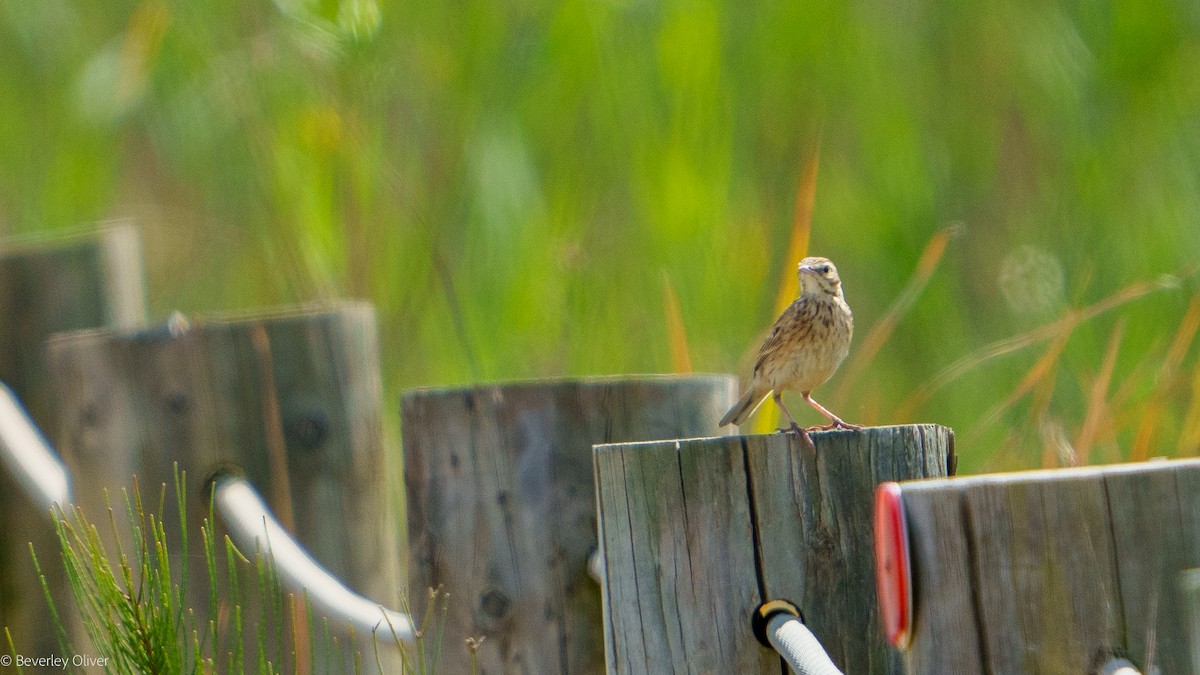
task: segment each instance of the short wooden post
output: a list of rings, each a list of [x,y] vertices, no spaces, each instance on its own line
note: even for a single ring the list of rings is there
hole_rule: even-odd
[[[808,626],[844,673],[899,673],[900,658],[884,641],[876,601],[873,542],[873,489],[882,480],[946,475],[953,454],[952,431],[941,426],[923,425],[812,433],[813,446],[793,434],[783,434],[597,446],[594,451],[602,546],[605,552],[605,633],[608,673],[714,672],[719,673],[780,673],[780,657],[757,642],[751,630],[750,614],[764,601],[786,598],[799,607]]]
[[[596,443],[716,434],[719,416],[737,399],[737,381],[728,375],[531,382],[446,390],[420,390],[407,393],[403,400],[403,430],[409,525],[410,588],[414,593],[439,584],[451,594],[440,665],[448,672],[469,672],[465,637],[486,637],[478,653],[480,673],[594,673],[604,664],[599,586],[587,573],[588,556],[597,548],[591,446]]]
[[[177,317],[162,328],[134,333],[99,331],[56,336],[51,343],[51,372],[63,415],[53,437],[73,468],[87,479],[78,481],[77,500],[93,519],[101,514],[102,487],[112,491],[129,484],[131,473],[138,473],[142,490],[156,495],[163,481],[170,487],[173,462],[188,473],[189,530],[194,533],[208,512],[206,479],[224,467],[242,471],[268,500],[273,511],[315,558],[354,591],[393,607],[399,601],[397,528],[388,496],[388,455],[382,431],[382,396],[374,309],[366,303],[338,303],[276,311],[270,314],[184,321]],[[203,565],[192,565],[196,610],[204,610],[208,584]],[[359,636],[367,666],[374,662],[370,636]],[[171,532],[170,509],[163,516]]]
[[[67,233],[0,242],[0,377],[21,400],[32,419],[45,431],[52,427],[57,411],[48,381],[45,354],[47,338],[54,332],[106,326],[132,329],[144,320],[143,272],[137,233],[132,225],[116,224],[104,227],[73,230]],[[32,505],[12,477],[0,471],[0,626],[8,626],[22,655],[47,656],[59,653],[51,616],[28,549],[33,544],[50,586],[61,601],[70,596],[60,561],[58,542],[48,515]]]
[[[1086,672],[1116,652],[1145,669],[1155,666],[1165,673],[1190,672],[1185,604],[1178,587],[1180,571],[1200,565],[1200,461],[1190,460],[977,476],[902,484],[900,492],[908,526],[914,583],[914,620],[911,644],[903,655],[910,673]]]

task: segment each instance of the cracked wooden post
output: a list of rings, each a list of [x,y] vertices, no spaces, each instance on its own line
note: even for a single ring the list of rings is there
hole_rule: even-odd
[[[604,668],[599,587],[586,571],[589,555],[597,547],[591,448],[596,443],[718,434],[717,419],[737,399],[737,380],[729,376],[666,376],[515,383],[446,390],[416,390],[403,398],[403,431],[409,526],[410,593],[415,596],[430,586],[442,585],[450,595],[439,667],[451,673],[470,671],[464,638],[485,636],[478,653],[480,673],[596,673]]]
[[[596,446],[594,454],[601,541],[605,551],[605,640],[608,673],[689,672],[699,664],[707,672],[780,673],[780,656],[758,644],[751,630],[750,615],[761,602],[785,598],[799,607],[808,626],[844,673],[902,673],[899,655],[886,644],[878,615],[874,571],[873,532],[873,490],[882,481],[947,475],[953,461],[952,431],[933,424],[812,433],[813,446],[792,434],[780,434]]]
[[[47,374],[46,341],[55,332],[105,326],[130,329],[144,322],[145,310],[141,253],[136,228],[126,223],[74,229],[66,233],[0,242],[0,379],[17,394],[33,421],[48,435],[57,413]],[[51,615],[28,549],[31,541],[57,602],[69,601],[70,593],[60,560],[59,545],[49,515],[33,505],[12,477],[0,470],[0,627],[9,626],[19,652],[33,657],[59,653]]]

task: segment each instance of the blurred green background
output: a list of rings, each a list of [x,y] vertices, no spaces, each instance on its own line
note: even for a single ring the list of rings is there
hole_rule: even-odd
[[[375,0],[277,0],[273,2],[0,2],[0,235],[57,229],[92,220],[131,215],[142,226],[152,312],[202,313],[335,297],[367,297],[379,307],[386,388],[393,410],[404,387],[545,376],[663,372],[678,366],[683,337],[693,369],[745,373],[752,351],[775,316],[777,291],[795,270],[788,254],[804,162],[820,150],[809,250],[837,262],[857,318],[856,350],[904,290],[935,233],[959,225],[942,256],[927,256],[928,286],[899,312],[873,357],[851,364],[815,395],[848,420],[865,423],[936,421],[956,428],[965,472],[1196,452],[1200,439],[1200,376],[1193,341],[1200,308],[1187,311],[1198,288],[1186,271],[1200,251],[1200,3],[1180,1],[934,3],[920,0],[754,4],[719,0],[379,2]],[[1143,280],[1147,293],[1071,327],[1072,314]],[[1009,353],[983,359],[981,348],[1048,325]],[[671,331],[667,285],[676,293],[683,331]],[[935,379],[961,358],[959,377]]]

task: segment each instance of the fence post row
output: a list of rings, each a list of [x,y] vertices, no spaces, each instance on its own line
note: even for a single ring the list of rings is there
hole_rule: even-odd
[[[728,376],[656,377],[550,381],[440,390],[415,390],[404,395],[402,415],[409,526],[410,582],[413,589],[442,585],[450,594],[440,665],[447,672],[469,672],[469,661],[464,638],[488,636],[478,650],[479,672],[592,673],[604,668],[604,649],[600,630],[600,590],[587,571],[589,556],[597,547],[591,447],[596,443],[719,434],[715,421],[737,399],[737,380]]]
[[[103,327],[131,329],[143,323],[145,316],[142,263],[136,230],[129,224],[114,223],[103,227],[76,230],[56,235],[0,241],[0,378],[21,401],[28,413],[43,430],[52,428],[57,412],[47,378],[44,346],[49,335],[61,331]],[[70,591],[58,560],[58,542],[47,513],[33,503],[8,471],[0,471],[0,626],[9,626],[15,642],[31,653],[50,654],[58,652],[50,613],[28,549],[32,541],[52,593],[60,602],[69,600]]]
[[[52,438],[74,472],[88,477],[76,484],[76,500],[88,514],[103,514],[101,489],[125,487],[136,472],[143,490],[157,491],[161,482],[171,486],[174,461],[188,474],[189,531],[196,532],[207,513],[207,479],[224,468],[235,467],[267,496],[273,511],[317,561],[360,594],[390,606],[398,605],[398,551],[393,507],[387,502],[389,465],[382,432],[382,397],[374,310],[369,304],[348,302],[284,310],[265,315],[188,321],[178,318],[157,329],[134,332],[90,331],[54,336],[49,347],[51,376],[61,416]],[[208,582],[202,565],[192,565],[191,606],[202,610]],[[361,636],[359,647],[371,656],[370,636]],[[168,531],[178,531],[169,509],[164,518]]]
[[[897,652],[884,643],[874,581],[872,493],[879,482],[942,477],[954,471],[953,434],[934,424],[812,434],[812,444],[791,434],[721,437],[715,421],[737,397],[737,380],[728,376],[652,376],[535,382],[406,392],[402,405],[411,589],[442,586],[450,593],[440,667],[450,673],[469,669],[465,638],[488,636],[476,653],[480,672],[673,672],[701,663],[718,672],[779,673],[780,658],[755,640],[750,616],[768,600],[795,603],[804,626],[776,613],[767,618],[768,640],[810,644],[814,635],[839,669],[851,673],[1043,671],[1084,673],[1102,663],[1151,665],[1171,673],[1200,667],[1200,572],[1179,573],[1200,564],[1200,460],[909,482],[895,488],[912,598],[900,614],[906,644]],[[94,519],[104,514],[104,490],[117,495],[136,473],[145,492],[170,484],[175,461],[188,475],[190,532],[207,516],[207,479],[232,466],[249,481],[228,481],[229,504],[256,502],[254,485],[313,558],[343,582],[329,581],[330,596],[358,604],[360,634],[376,611],[372,601],[396,606],[400,566],[388,479],[396,466],[385,447],[375,316],[369,304],[348,302],[192,322],[179,318],[148,331],[137,232],[127,224],[0,245],[0,376],[61,453],[75,480],[74,500]],[[41,559],[57,563],[54,529],[9,471],[0,474],[0,618],[22,650],[43,655],[59,651],[26,543],[32,541]],[[204,612],[208,581],[203,565],[192,565],[190,606]],[[42,564],[59,604],[71,603],[60,564]],[[258,516],[237,524],[244,539],[257,538]],[[397,654],[382,653],[384,671],[398,666]],[[361,648],[375,660],[369,636],[362,635]],[[25,421],[7,404],[5,420]]]
[[[813,445],[792,434],[783,434],[600,445],[594,452],[600,538],[605,552],[604,625],[608,673],[683,672],[700,662],[713,672],[779,673],[780,656],[760,646],[751,629],[751,613],[764,601],[787,598],[802,611],[804,622],[828,652],[834,663],[846,673],[902,673],[899,655],[886,644],[880,630],[874,579],[872,492],[880,481],[945,476],[953,463],[952,431],[933,424],[811,434]]]

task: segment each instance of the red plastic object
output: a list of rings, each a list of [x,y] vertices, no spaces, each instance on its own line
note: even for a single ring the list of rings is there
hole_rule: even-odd
[[[906,648],[911,637],[912,619],[912,579],[907,528],[899,483],[885,482],[878,486],[875,493],[874,523],[875,531],[876,578],[880,612],[887,640],[898,649]]]

